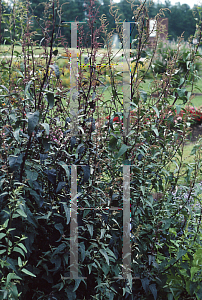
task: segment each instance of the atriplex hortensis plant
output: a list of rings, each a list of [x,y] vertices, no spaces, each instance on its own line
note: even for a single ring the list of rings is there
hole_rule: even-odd
[[[148,49],[148,34],[146,27],[148,20],[147,7],[145,1],[137,7],[132,6],[134,13],[134,27],[136,46],[132,55],[132,66],[131,82],[126,82],[124,75],[129,66],[120,63],[121,49],[116,53],[112,47],[111,39],[112,35],[107,29],[107,18],[99,15],[98,3],[91,0],[86,3],[87,17],[86,24],[78,25],[78,96],[79,110],[78,123],[79,135],[71,136],[70,128],[72,116],[69,111],[70,97],[70,45],[66,43],[64,35],[67,24],[62,23],[62,13],[58,2],[50,1],[44,5],[44,21],[36,19],[42,36],[39,41],[32,29],[33,16],[28,2],[14,2],[10,16],[4,15],[4,20],[9,17],[10,37],[5,41],[11,49],[5,56],[1,54],[1,141],[0,221],[1,299],[157,299],[182,297],[187,300],[191,296],[200,298],[200,269],[196,266],[201,244],[201,226],[200,197],[201,189],[198,183],[200,170],[200,142],[194,149],[195,162],[191,165],[183,163],[183,150],[189,128],[187,116],[185,112],[180,123],[173,122],[175,109],[178,114],[191,99],[191,93],[187,93],[186,86],[196,77],[195,60],[198,54],[198,46],[185,54],[180,51],[180,42],[171,59],[168,49],[165,72],[158,74],[154,71],[158,39],[154,49]],[[126,280],[114,278],[122,273],[122,211],[106,209],[112,207],[123,208],[123,164],[130,165],[130,180],[132,277]],[[79,275],[87,279],[69,280],[70,218],[71,165],[77,165],[77,172],[79,240]],[[130,87],[131,129],[124,137],[122,122],[114,123],[113,119],[117,116],[121,121],[123,114],[123,83]],[[114,15],[121,41],[123,34],[118,11],[112,4],[109,11]],[[147,92],[142,86],[149,73],[154,77]],[[183,72],[179,68],[182,61],[187,67]],[[193,208],[198,206],[195,216]],[[81,210],[90,207],[98,209]],[[202,35],[199,31],[199,44]]]

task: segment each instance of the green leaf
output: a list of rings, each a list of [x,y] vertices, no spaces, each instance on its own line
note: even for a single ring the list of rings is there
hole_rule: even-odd
[[[52,254],[52,258],[53,257],[57,254],[59,254],[63,253],[65,248],[66,248],[66,246],[63,242],[62,244],[59,244],[59,245],[54,251]]]
[[[185,96],[186,88],[181,88],[183,89],[177,88],[177,92],[180,98],[183,98]]]
[[[107,265],[106,264],[105,262],[102,266],[102,270],[104,273],[106,277],[109,272],[110,270],[110,267]]]
[[[66,182],[59,182],[56,190],[56,193],[58,193],[66,186]]]
[[[5,178],[2,178],[0,181],[0,189],[1,189],[5,180]]]
[[[8,157],[9,165],[12,171],[17,171],[15,170],[19,169],[20,166],[23,160],[23,155],[21,152],[21,154],[17,156],[11,155]]]
[[[6,287],[10,282],[10,281],[14,279],[18,280],[22,280],[22,278],[18,276],[14,273],[9,273],[7,276],[6,283]]]
[[[45,151],[49,151],[50,149],[50,142],[49,138],[42,138],[42,143],[44,147]]]
[[[6,252],[6,249],[2,249],[4,250],[0,250],[0,255]]]
[[[53,53],[56,57],[58,53],[58,50],[56,48],[53,52]]]
[[[13,133],[14,138],[19,142],[19,135],[20,129],[18,129],[20,128],[16,129]]]
[[[89,213],[91,212],[91,209],[85,209],[83,213],[83,218],[85,218],[88,214]]]
[[[110,150],[114,150],[116,148],[117,142],[117,138],[114,137],[113,136],[109,142],[109,148]]]
[[[75,279],[75,285],[73,291],[74,293],[78,288],[80,284],[81,280],[82,279]]]
[[[4,233],[0,233],[0,240],[6,236],[6,234]]]
[[[99,249],[100,253],[104,256],[108,265],[109,265],[109,258],[105,250],[103,249]]]
[[[187,253],[187,250],[180,249],[177,255],[177,261],[179,259]]]
[[[180,105],[176,105],[176,110],[178,115],[179,114],[181,110],[181,106]]]
[[[87,265],[89,270],[89,274],[91,274],[92,266],[92,264],[89,264]]]
[[[31,272],[24,268],[21,270],[21,271],[30,276],[35,277],[37,276],[35,275]]]
[[[142,186],[141,184],[140,188],[142,192],[143,196],[145,193],[145,186]]]
[[[21,216],[27,218],[27,216],[25,212],[21,209],[17,209],[16,212],[17,213]]]
[[[25,244],[19,243],[18,242],[18,247],[22,248],[23,249],[26,254],[27,252],[27,250],[25,246],[23,245]]]
[[[191,267],[190,274],[191,272],[191,280],[193,280],[194,275],[202,268],[198,267]]]
[[[158,118],[159,118],[159,111],[157,107],[155,105],[153,108],[155,111]]]
[[[93,224],[87,224],[87,227],[89,232],[92,238],[93,234]]]
[[[49,108],[52,109],[54,105],[54,93],[49,91],[49,92],[46,93],[46,97],[49,104]]]
[[[18,294],[17,286],[16,285],[12,285],[10,288],[10,291],[12,295],[12,298],[13,296],[15,300],[18,300],[19,299]]]
[[[197,292],[196,294],[198,298],[198,299],[202,299],[202,287],[200,287],[200,288]]]
[[[157,299],[157,292],[156,285],[155,284],[151,284],[150,286],[149,284],[149,288],[153,295],[154,299],[155,300]]]
[[[128,149],[130,147],[125,144],[123,144],[120,149],[116,157],[116,158],[120,158],[118,157],[122,156]]]
[[[0,87],[4,89],[9,93],[9,91],[4,85],[0,85]]]
[[[140,93],[141,98],[143,99],[144,103],[146,103],[147,99],[147,92],[146,92],[142,90]]]
[[[57,79],[61,78],[60,77],[60,74],[58,65],[54,64],[55,65],[50,65],[50,69],[51,67],[54,71]]]
[[[84,173],[83,178],[83,180],[81,184],[85,183],[86,181],[87,183],[90,177],[90,166],[88,165],[85,166],[81,166],[81,168],[82,168]]]
[[[186,80],[182,77],[181,79],[180,77],[180,85],[182,85],[185,81]]]
[[[24,257],[25,257],[25,255],[21,248],[17,247],[14,247],[13,250],[14,252],[18,252],[19,253]]]
[[[108,254],[108,255],[112,257],[116,260],[117,259],[115,254],[108,248],[107,247],[106,251]]]
[[[21,78],[24,78],[24,76],[22,72],[20,70],[16,69],[16,70],[19,74]]]
[[[70,207],[67,207],[67,203],[63,202],[60,203],[62,203],[64,208],[67,221],[66,224],[68,225],[70,221]]]
[[[82,243],[79,243],[79,245],[81,253],[81,262],[83,262],[85,258],[86,253],[85,250],[85,246],[84,242],[80,242]]]
[[[41,125],[43,126],[45,130],[47,135],[49,135],[49,124],[47,123],[42,123]]]
[[[64,161],[59,161],[58,163],[65,171],[68,178],[69,178],[70,173],[69,175],[69,169],[68,165],[63,162]]]
[[[172,293],[169,293],[168,296],[168,300],[173,300],[173,296]]]
[[[191,95],[191,92],[188,92],[187,95],[187,101],[188,101]]]
[[[147,292],[148,294],[150,280],[148,280],[150,279],[146,277],[142,279],[141,280],[142,286],[146,294]]]
[[[39,120],[39,113],[40,112],[36,111],[33,113],[29,113],[27,114],[28,120],[28,134],[29,136],[33,134],[32,133],[37,125]]]
[[[156,125],[152,125],[152,129],[157,137],[158,135],[159,137],[159,134],[158,129],[154,126]]]
[[[22,265],[22,261],[19,255],[18,260],[18,265],[21,269]]]
[[[32,181],[36,181],[38,176],[38,173],[33,171],[27,170],[25,170],[27,177],[28,180]]]
[[[29,98],[31,96],[30,89],[32,83],[33,83],[31,79],[27,84],[25,88],[24,95],[25,93],[25,97],[26,99],[26,94]]]
[[[101,231],[100,239],[102,239],[103,238],[106,231],[106,229],[102,228]]]
[[[4,222],[3,227],[3,228],[7,228],[9,221],[9,219],[8,219]],[[2,197],[2,193],[0,196]],[[7,192],[6,194],[8,194]],[[4,193],[3,192],[3,194],[4,194]]]

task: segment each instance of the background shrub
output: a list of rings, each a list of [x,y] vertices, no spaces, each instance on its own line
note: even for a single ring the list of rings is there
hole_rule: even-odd
[[[201,238],[201,186],[199,182],[201,158],[201,140],[193,147],[194,163],[183,163],[182,157],[187,134],[190,130],[188,116],[185,112],[179,122],[175,122],[176,116],[185,111],[184,104],[189,103],[191,93],[187,93],[186,86],[193,82],[195,74],[194,62],[199,48],[190,49],[183,58],[178,50],[173,57],[172,64],[168,64],[160,77],[154,69],[154,79],[151,84],[152,93],[145,92],[141,85],[145,79],[156,53],[139,49],[145,49],[148,36],[140,30],[135,60],[130,80],[131,127],[126,136],[122,134],[126,115],[123,93],[121,93],[118,78],[122,75],[116,65],[110,45],[111,35],[107,30],[106,16],[100,16],[100,27],[95,22],[96,11],[94,1],[90,1],[87,5],[89,19],[87,20],[89,31],[87,36],[91,36],[90,46],[84,54],[84,31],[82,24],[78,31],[78,101],[79,105],[78,122],[79,135],[71,136],[72,115],[70,111],[70,94],[69,83],[64,84],[64,77],[68,80],[70,56],[60,29],[61,23],[57,3],[49,2],[45,5],[44,20],[40,27],[43,36],[41,40],[33,39],[33,32],[29,20],[29,6],[25,3],[20,4],[21,9],[17,13],[18,6],[14,5],[10,16],[13,25],[11,39],[11,56],[2,59],[1,72],[0,162],[1,166],[0,189],[0,264],[0,294],[1,299],[160,299],[166,298],[172,299],[196,297],[200,300],[201,288],[200,254]],[[125,280],[119,278],[122,273],[123,197],[123,165],[130,165],[131,240],[132,274]],[[70,240],[71,179],[72,165],[77,165],[77,186],[79,253],[79,275],[88,279],[70,279]],[[143,5],[134,12],[135,21],[144,23],[148,15],[147,8]],[[103,32],[105,48],[101,57],[97,55],[101,45],[96,38]],[[22,48],[15,53],[16,37]],[[117,22],[118,16],[112,5],[111,12]],[[186,66],[194,66],[183,70],[180,64],[182,59]],[[142,64],[141,56],[146,56],[147,65]],[[172,75],[180,73],[184,75],[181,79]],[[104,81],[103,77],[109,75],[110,82]],[[174,169],[169,167],[170,161],[175,165]],[[113,207],[119,207],[119,210],[108,210]],[[68,54],[65,60],[62,52]]]

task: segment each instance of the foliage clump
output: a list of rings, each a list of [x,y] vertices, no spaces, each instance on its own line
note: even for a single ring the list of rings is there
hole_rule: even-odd
[[[0,103],[1,116],[0,121],[0,190],[0,299],[183,299],[201,299],[201,187],[200,183],[201,139],[192,150],[194,163],[183,162],[183,153],[187,135],[191,129],[186,106],[191,100],[191,92],[187,92],[187,85],[194,85],[196,77],[195,58],[199,55],[198,46],[186,50],[186,55],[182,57],[178,49],[168,60],[164,70],[158,71],[154,69],[158,36],[154,50],[147,49],[149,35],[144,25],[148,18],[147,8],[142,3],[134,12],[135,22],[140,26],[137,31],[137,48],[133,57],[132,72],[118,69],[119,62],[111,46],[112,33],[108,33],[106,16],[101,15],[99,27],[95,22],[96,8],[93,0],[87,4],[90,47],[86,48],[83,23],[78,26],[77,93],[72,93],[71,78],[71,66],[73,55],[61,32],[60,10],[54,0],[45,5],[44,24],[39,23],[43,36],[41,40],[33,39],[33,33],[29,19],[29,6],[25,3],[20,3],[21,11],[15,3],[9,17],[13,20],[10,29],[11,52],[9,56],[1,56]],[[123,216],[123,192],[125,188],[124,169],[130,165],[130,216],[131,272],[127,278],[122,278]],[[72,194],[74,190],[77,199],[78,241],[78,279],[71,279],[70,253],[71,243],[71,224],[74,212]],[[154,74],[149,89],[145,90],[143,86],[149,72]],[[78,113],[70,110],[72,100],[78,100]],[[113,4],[109,9],[117,22],[119,16]],[[75,114],[77,118],[77,134],[72,134]],[[77,174],[75,191],[72,184],[75,165]],[[117,24],[117,30],[123,43],[123,29]],[[104,34],[102,44],[98,40],[100,33]],[[173,75],[180,71],[180,75],[174,82]],[[64,74],[70,77],[69,82],[64,82]],[[180,121],[175,122],[179,114],[183,114]],[[129,108],[126,104],[126,97],[130,98]],[[123,77],[123,92],[120,81]],[[164,57],[169,57],[169,49]],[[146,61],[145,65],[142,60],[144,55]],[[185,69],[181,68],[182,59]]]

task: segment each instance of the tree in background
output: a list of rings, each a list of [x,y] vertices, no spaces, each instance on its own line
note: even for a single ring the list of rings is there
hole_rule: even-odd
[[[171,5],[171,1],[166,1],[165,4],[151,2],[147,2],[148,12],[150,18],[154,18],[162,8],[164,11],[164,15],[168,20],[168,37],[170,40],[177,39],[184,31],[184,39],[187,40],[189,36],[195,34],[196,19],[194,18],[198,17],[196,6],[192,9],[186,4],[177,3],[176,5]],[[65,0],[56,1],[59,9],[58,14],[58,18],[61,18],[62,23],[61,26],[61,31],[69,43],[70,41],[70,25],[64,22],[79,21],[86,21],[88,17],[86,14],[85,6],[87,2],[79,0],[71,0],[67,3]],[[38,0],[32,0],[29,13],[32,17],[32,25],[30,29],[37,32],[35,36],[35,40],[43,37],[42,30],[43,32],[43,26],[45,2]],[[131,7],[134,9],[141,3],[137,0],[135,0],[132,5],[123,0],[115,5],[119,9],[121,21],[133,21],[133,13]],[[96,0],[95,5],[99,12],[99,16],[105,14],[108,21],[108,27],[110,30],[115,27],[114,19],[109,11],[110,0],[105,0],[101,2]],[[11,10],[11,6],[8,3],[2,2],[2,19],[0,16],[1,32],[1,36],[6,38],[7,34],[4,30],[6,20],[8,21],[7,13]],[[86,27],[84,25],[84,31],[87,35]],[[137,32],[134,28],[134,34],[133,39]],[[100,23],[99,17],[96,23]]]

